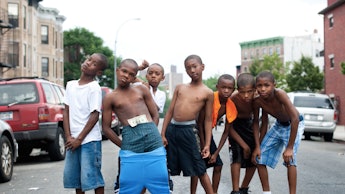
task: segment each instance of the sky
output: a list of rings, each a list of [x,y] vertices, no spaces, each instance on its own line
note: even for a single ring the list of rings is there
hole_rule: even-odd
[[[184,69],[184,59],[191,54],[199,55],[205,65],[205,69],[203,73],[203,79],[226,73],[236,76],[235,67],[241,63],[241,52],[240,43],[243,42],[279,36],[287,36],[291,37],[312,34],[316,28],[323,42],[323,16],[317,13],[327,7],[327,0],[245,0],[241,1],[219,0],[101,0],[94,1],[88,0],[44,0],[39,3],[44,7],[55,8],[66,18],[63,24],[63,29],[86,28],[104,41],[104,46],[108,46],[112,50],[116,50],[116,56],[135,59],[139,65],[144,59],[152,63],[160,63],[165,69],[166,74],[170,72],[170,65],[177,65],[177,73],[183,73],[184,83],[191,81]]]

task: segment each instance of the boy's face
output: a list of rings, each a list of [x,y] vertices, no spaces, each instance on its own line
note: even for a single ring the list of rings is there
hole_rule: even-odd
[[[101,57],[99,55],[95,54],[92,55],[87,57],[83,63],[81,65],[81,71],[84,75],[91,76],[101,75],[102,73]]]
[[[250,84],[248,85],[242,86],[237,89],[238,91],[238,95],[239,93],[240,98],[246,102],[251,102],[254,97],[255,92],[255,88]]]
[[[217,90],[219,94],[219,97],[225,99],[225,98],[229,98],[234,91],[235,87],[235,85],[234,80],[225,79],[221,79],[220,81],[219,79],[219,83],[216,86]]]
[[[192,78],[190,79],[195,80],[202,79],[202,72],[204,69],[204,64],[200,64],[197,59],[190,59],[185,63],[185,67],[187,74]]]
[[[269,78],[263,77],[261,78],[257,78],[256,85],[256,89],[261,98],[268,98],[273,94],[275,87],[275,83],[272,82]]]
[[[137,69],[135,65],[130,63],[125,63],[123,64],[122,64],[116,69],[118,85],[121,86],[127,86],[131,83],[136,79]]]
[[[150,66],[147,71],[146,78],[147,79],[150,86],[154,87],[158,87],[158,86],[163,79],[164,81],[164,77],[162,69],[160,66],[154,64]]]

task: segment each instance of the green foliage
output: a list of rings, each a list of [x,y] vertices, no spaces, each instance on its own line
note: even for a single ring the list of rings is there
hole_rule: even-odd
[[[205,80],[203,80],[203,83],[211,89],[213,90],[211,91],[216,91],[217,89],[216,90],[216,85],[218,81],[219,75],[214,75],[214,76],[209,78]]]
[[[342,62],[341,65],[341,70],[342,74],[345,74],[345,62]]]
[[[91,32],[84,28],[74,28],[64,32],[64,48],[65,52],[69,58],[69,62],[65,62],[64,67],[65,72],[64,77],[65,77],[64,82],[66,86],[67,81],[77,79],[80,77],[80,65],[84,60],[86,56],[95,53],[103,53],[108,59],[108,68],[103,72],[103,76],[99,77],[99,82],[101,86],[107,86],[113,88],[114,80],[114,61],[113,52],[110,48],[103,46],[103,41],[100,37],[95,36],[93,32]],[[118,60],[122,60],[119,57]]]
[[[171,103],[171,99],[168,98],[168,95],[167,97],[164,108],[163,113],[160,113],[160,118],[164,118],[166,113],[168,110]]]
[[[271,72],[274,76],[276,81],[277,87],[284,89],[288,88],[287,87],[286,79],[286,75],[285,73],[288,68],[288,65],[284,65],[282,61],[279,56],[275,52],[272,56],[266,55],[262,60],[260,59],[254,59],[253,63],[251,64],[249,68],[249,72],[254,76],[255,76],[262,71],[266,70]]]
[[[298,61],[293,62],[293,67],[290,73],[286,76],[286,80],[291,91],[302,91],[306,90],[315,92],[320,91],[323,87],[323,81],[324,77],[323,73],[320,72],[319,67],[314,65],[312,61],[312,58],[308,57],[302,56],[302,58]]]

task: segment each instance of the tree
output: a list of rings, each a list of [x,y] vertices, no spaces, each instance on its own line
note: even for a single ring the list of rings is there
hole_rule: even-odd
[[[286,75],[286,80],[291,91],[314,91],[312,92],[320,91],[323,87],[323,80],[324,78],[323,73],[320,72],[319,67],[314,65],[312,61],[312,58],[308,57],[302,56],[302,58],[298,61],[293,62],[293,67],[290,73]]]
[[[282,61],[279,56],[275,53],[272,55],[267,55],[262,59],[254,59],[253,63],[251,64],[249,68],[249,72],[254,76],[255,76],[261,72],[266,70],[271,72],[274,76],[277,84],[277,87],[284,89],[288,88],[287,87],[286,80],[286,75],[285,73],[288,68],[288,64],[284,65]]]
[[[345,74],[345,62],[341,62],[341,68],[342,70],[341,69],[342,74]]]
[[[68,57],[64,65],[65,74],[64,75],[64,80],[65,86],[68,80],[78,79],[80,76],[80,64],[84,61],[86,56],[90,55],[97,52],[102,53],[108,58],[108,68],[103,72],[103,76],[99,78],[100,85],[103,86],[113,87],[114,79],[114,68],[112,64],[114,64],[114,59],[112,50],[110,48],[103,46],[103,41],[100,37],[95,36],[93,32],[91,32],[84,28],[75,28],[68,31],[64,31],[64,50]]]
[[[213,90],[211,91],[216,91],[217,89],[216,90],[216,85],[218,81],[219,75],[214,75],[214,76],[209,78],[205,80],[203,80],[203,83],[211,89]]]

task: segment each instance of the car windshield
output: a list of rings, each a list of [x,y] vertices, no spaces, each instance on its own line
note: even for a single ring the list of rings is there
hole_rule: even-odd
[[[16,104],[25,103],[33,103],[38,102],[38,93],[36,88],[34,84],[30,83],[23,83],[19,84],[1,84],[0,87],[0,105],[8,105],[8,106]]]
[[[327,98],[312,96],[295,96],[294,101],[294,105],[297,107],[317,108],[330,109],[334,109],[332,102]]]

